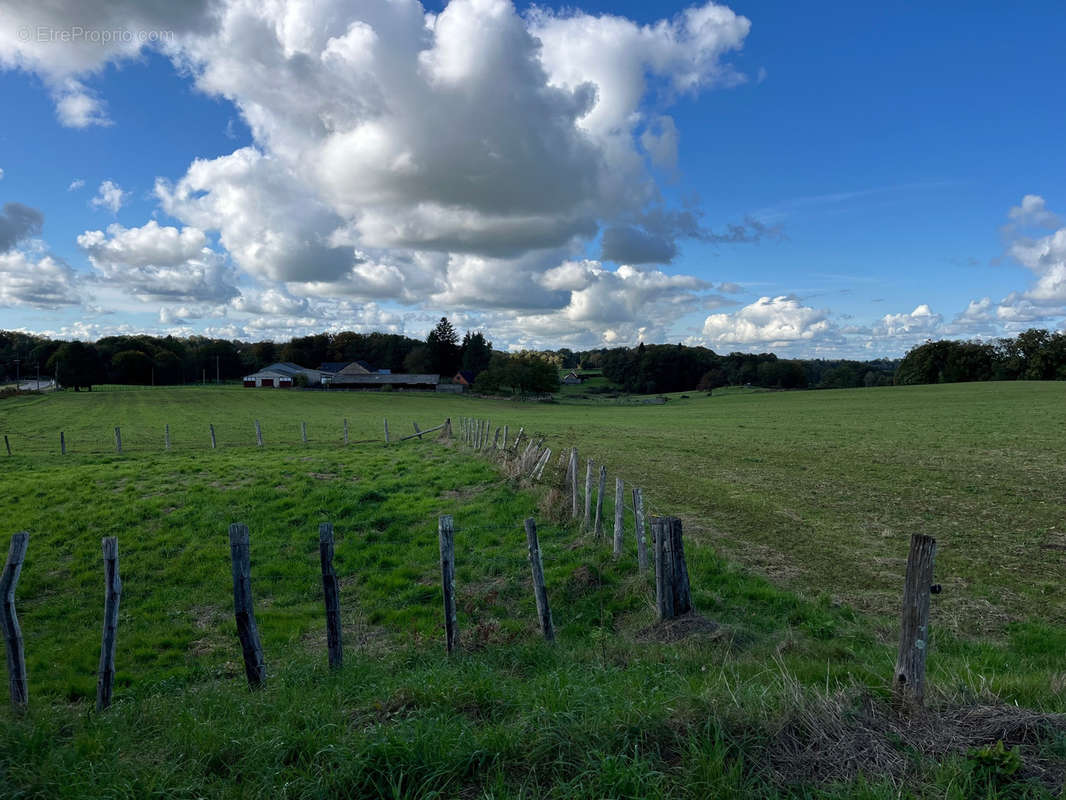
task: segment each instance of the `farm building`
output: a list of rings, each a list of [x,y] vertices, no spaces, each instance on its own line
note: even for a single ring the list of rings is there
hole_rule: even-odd
[[[290,362],[278,362],[250,375],[244,376],[243,385],[248,388],[291,388],[294,384],[294,379],[301,375],[305,377],[308,385],[316,385],[321,382],[323,373],[318,370],[303,367]]]
[[[583,383],[583,379],[576,371],[572,370],[563,378],[562,383],[566,385],[577,385]]]
[[[472,386],[475,380],[475,373],[469,370],[460,370],[454,377],[454,382],[465,386]]]
[[[397,390],[412,390],[435,391],[440,381],[440,375],[415,374],[360,373],[349,372],[345,369],[333,376],[331,387],[337,389],[360,390],[379,390],[386,387]]]

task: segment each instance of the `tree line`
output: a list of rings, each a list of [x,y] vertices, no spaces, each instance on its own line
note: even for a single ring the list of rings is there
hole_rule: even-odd
[[[1066,334],[1039,329],[1030,329],[1012,338],[1002,338],[991,342],[942,340],[926,342],[911,349],[902,360],[896,374],[896,384],[919,384],[998,380],[1066,380]]]

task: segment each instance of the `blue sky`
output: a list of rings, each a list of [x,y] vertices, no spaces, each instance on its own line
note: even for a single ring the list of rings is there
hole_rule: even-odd
[[[0,12],[0,99],[7,110],[0,132],[0,327],[87,338],[128,331],[282,339],[319,330],[396,330],[420,337],[442,313],[466,327],[483,327],[499,347],[584,347],[672,341],[800,356],[897,356],[925,338],[992,338],[1032,327],[1061,328],[1066,314],[1066,103],[1064,97],[1066,18],[1060,4],[939,4],[934,10],[888,4],[742,2],[723,5],[607,3],[533,7],[490,0],[432,4],[368,2],[292,3],[278,13],[241,0],[196,0],[155,19],[135,2],[6,4]],[[74,30],[130,32],[127,42],[55,41]]]

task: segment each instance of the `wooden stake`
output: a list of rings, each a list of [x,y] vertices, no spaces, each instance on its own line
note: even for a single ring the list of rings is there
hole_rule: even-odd
[[[648,568],[648,555],[645,528],[644,509],[642,489],[638,487],[633,487],[632,494],[635,522],[635,530],[638,552],[638,567],[640,572],[646,572]]]
[[[98,673],[97,700],[96,707],[98,711],[103,711],[111,705],[115,674],[115,660],[118,618],[122,587],[119,570],[117,537],[107,537],[102,540],[102,548],[105,572],[105,608],[100,659]]]
[[[569,466],[572,495],[572,518],[577,519],[579,515],[578,467],[579,461],[577,448],[571,448]]]
[[[896,700],[903,708],[913,711],[920,710],[924,703],[925,681],[925,664],[929,647],[929,624],[930,598],[937,542],[934,538],[916,533],[911,539],[907,565],[902,608],[900,642],[893,687]]]
[[[492,444],[492,448],[494,451],[498,449],[498,444],[501,434],[501,430],[498,426],[495,430],[495,432]]]
[[[624,486],[623,481],[620,477],[616,477],[615,491],[613,554],[614,558],[619,558],[622,554],[624,538],[623,520],[624,504]]]
[[[263,447],[263,440],[261,430],[260,422],[255,419],[256,442],[258,447]]]
[[[11,456],[11,449],[7,434],[5,434],[4,437],[5,446],[8,456]]]
[[[597,498],[595,513],[594,531],[596,536],[602,536],[604,533],[602,513],[603,509],[604,495],[606,488],[606,466],[601,464],[600,468]]]
[[[387,418],[384,418],[384,423],[385,443],[388,444],[390,440],[389,437],[389,431]]]
[[[413,422],[413,426],[416,434],[421,441],[422,433],[417,424],[417,422]]]
[[[664,621],[689,613],[692,609],[691,595],[682,539],[682,524],[680,519],[673,517],[653,517],[651,521],[655,545],[656,601],[659,620]]]
[[[114,430],[115,437],[116,451],[118,453],[122,453],[122,442],[121,437],[120,428],[116,426]]]
[[[509,426],[505,424],[503,429],[502,444],[503,449],[506,451],[508,447],[509,437]]]
[[[306,445],[307,443],[307,430],[306,421],[301,421],[301,433],[302,443]]]
[[[60,431],[60,435],[61,455],[66,455],[66,450],[65,437],[64,432]]]
[[[343,663],[342,629],[339,596],[339,582],[333,565],[334,551],[334,542],[333,527],[331,523],[321,523],[319,527],[320,549],[320,557],[326,617],[328,658],[331,669],[339,669]]]
[[[169,424],[165,424],[165,450],[170,450],[170,433]]]
[[[527,518],[524,523],[528,546],[528,555],[530,564],[539,624],[544,638],[549,642],[554,642],[555,638],[551,612],[547,596],[541,555],[535,521],[533,518]]]
[[[439,517],[438,526],[440,556],[447,654],[452,654],[458,646],[459,639],[454,578],[455,573],[454,550],[454,536],[453,519],[451,515],[443,515]]]
[[[591,512],[592,480],[594,461],[590,458],[587,462],[585,485],[584,512],[583,528],[586,532],[590,530]]]
[[[343,418],[343,441],[345,445],[349,445],[349,424],[347,418]]]
[[[0,626],[2,626],[6,651],[11,703],[16,710],[24,710],[28,703],[28,692],[23,639],[15,608],[15,592],[28,546],[28,532],[19,532],[12,536],[8,557],[0,582]]]
[[[249,685],[253,689],[262,686],[266,678],[266,672],[261,644],[254,613],[252,595],[250,585],[250,538],[247,526],[240,524],[230,524],[229,535],[231,550],[235,618]]]
[[[217,443],[215,430],[213,424],[209,424],[209,429],[211,441],[211,445],[212,449],[217,449]]]
[[[651,517],[651,524],[653,536],[655,558],[656,602],[657,615],[660,620],[673,618],[672,599],[672,594],[669,588],[669,569],[666,563],[665,538],[663,533],[664,527],[664,520],[659,517]]]

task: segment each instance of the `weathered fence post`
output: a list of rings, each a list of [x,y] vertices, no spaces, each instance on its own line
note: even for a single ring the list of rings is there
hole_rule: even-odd
[[[4,437],[5,446],[8,456],[11,456],[11,449],[7,434],[5,434]]]
[[[119,570],[117,537],[107,537],[102,540],[102,548],[105,572],[105,608],[101,652],[99,664],[96,709],[101,712],[111,705],[115,674],[115,659],[118,619],[122,585]]]
[[[211,441],[211,445],[212,449],[217,449],[217,443],[215,430],[213,424],[209,424],[209,429]]]
[[[528,546],[528,555],[531,568],[533,585],[539,624],[544,638],[549,642],[554,642],[555,638],[551,612],[547,595],[535,519],[529,518],[524,522]]]
[[[170,450],[170,432],[169,425],[168,422],[165,426],[165,450]]]
[[[263,440],[261,430],[260,422],[257,420],[255,420],[255,424],[256,438],[257,446],[262,447],[263,445]]]
[[[390,440],[389,435],[389,431],[387,418],[384,418],[384,425],[385,443],[388,444]]]
[[[449,440],[452,438],[452,426],[450,417],[445,419],[445,425],[443,430],[442,437]]]
[[[417,423],[418,422],[413,422],[413,425],[415,433],[417,434],[419,439],[421,440],[422,436],[422,432],[421,432]]]
[[[122,453],[122,444],[120,428],[116,426],[114,430],[115,437],[116,451],[118,453]]]
[[[531,479],[540,480],[544,469],[550,459],[551,453],[551,449],[546,447],[540,458],[535,463],[533,469],[530,474]]]
[[[680,519],[673,517],[653,517],[651,521],[655,543],[656,601],[659,620],[665,621],[688,613],[692,608],[690,587],[682,539],[682,524]]]
[[[606,488],[606,466],[601,464],[600,468],[597,498],[595,513],[594,531],[596,536],[602,536],[604,533],[602,513],[603,511],[604,495]]]
[[[306,445],[307,443],[307,430],[306,421],[301,421],[301,435],[302,443]]]
[[[498,444],[501,434],[501,430],[498,426],[495,430],[495,432],[492,444],[492,448],[494,451],[498,449]]]
[[[23,710],[28,705],[28,692],[23,641],[15,607],[15,592],[28,546],[28,532],[18,532],[12,537],[8,556],[0,582],[0,626],[2,626],[6,651],[11,703],[16,710]]]
[[[517,454],[517,449],[522,438],[524,434],[524,427],[520,427],[518,434],[517,434],[513,448]]]
[[[503,429],[502,446],[505,451],[508,449],[509,435],[509,426],[505,424]]]
[[[635,522],[635,530],[638,552],[638,567],[640,572],[645,572],[648,568],[648,559],[642,489],[635,486],[632,490],[632,494]]]
[[[614,525],[613,555],[616,559],[620,557],[623,549],[624,533],[623,523],[624,517],[624,485],[623,481],[620,477],[616,477],[615,492]]]
[[[251,688],[258,688],[265,682],[266,674],[262,648],[254,614],[250,580],[250,540],[248,527],[242,524],[230,524],[229,531],[231,552],[235,615],[238,635],[241,645],[247,679]]]
[[[349,445],[349,424],[347,418],[343,418],[343,441],[345,445]]]
[[[594,461],[590,458],[587,462],[585,485],[584,512],[583,528],[586,532],[590,529],[591,515],[592,477],[594,465]]]
[[[573,447],[570,453],[569,467],[572,495],[572,518],[577,520],[579,513],[578,465],[579,463],[577,447]]]
[[[447,654],[453,653],[458,645],[458,629],[454,577],[455,573],[454,552],[454,536],[453,519],[451,515],[443,515],[439,517],[438,526],[440,556]]]
[[[937,543],[935,539],[926,535],[914,534],[911,539],[906,571],[902,609],[900,641],[893,688],[896,699],[905,709],[920,710],[924,703],[925,679],[925,666],[929,643],[929,623],[930,601]]]
[[[60,431],[60,437],[61,455],[66,455],[66,450],[65,437],[64,432]]]
[[[341,668],[343,661],[342,629],[339,596],[339,582],[333,565],[334,549],[333,523],[320,523],[319,530],[321,567],[326,616],[328,658],[330,667],[334,669]]]

